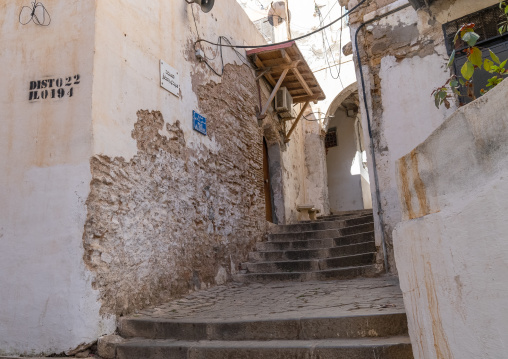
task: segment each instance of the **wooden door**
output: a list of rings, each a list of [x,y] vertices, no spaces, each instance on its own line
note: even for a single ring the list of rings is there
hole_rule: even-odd
[[[263,164],[264,186],[265,201],[266,215],[266,220],[273,223],[272,203],[271,194],[270,177],[269,173],[268,152],[267,145],[265,140],[263,138]]]

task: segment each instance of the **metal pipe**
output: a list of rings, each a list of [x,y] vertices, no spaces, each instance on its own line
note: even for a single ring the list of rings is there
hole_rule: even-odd
[[[379,220],[381,229],[381,239],[383,251],[385,270],[387,273],[389,272],[384,229],[383,210],[382,209],[380,192],[379,187],[379,181],[378,177],[374,143],[372,135],[371,121],[368,107],[367,96],[365,88],[365,84],[358,42],[358,35],[361,29],[368,24],[390,15],[408,7],[412,5],[408,3],[404,5],[363,23],[358,27],[355,33],[355,47],[360,75],[363,98],[368,127],[373,168],[374,172],[374,177]]]

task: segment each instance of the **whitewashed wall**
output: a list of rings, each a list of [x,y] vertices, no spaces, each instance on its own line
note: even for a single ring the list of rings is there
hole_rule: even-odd
[[[394,231],[395,256],[406,310],[415,359],[460,358],[473,358],[498,359],[505,358],[508,349],[507,310],[508,303],[506,274],[508,270],[507,214],[508,210],[508,147],[507,112],[508,81],[504,81],[487,95],[458,110],[430,135],[426,140],[397,162],[398,186],[403,218]]]
[[[0,118],[2,126],[0,133],[0,204],[0,344],[0,354],[33,354],[61,352],[115,330],[115,318],[101,317],[97,294],[91,287],[92,277],[84,267],[82,239],[86,210],[85,204],[91,176],[89,160],[92,153],[92,124],[91,119],[95,10],[95,1],[76,1],[49,0],[44,2],[52,18],[51,25],[45,28],[31,23],[24,26],[18,23],[18,14],[24,1],[4,2],[0,7],[0,42],[2,46],[0,53]],[[72,77],[72,86],[64,86],[66,95],[62,98],[51,98],[51,90],[59,89],[53,81],[49,92],[49,98],[29,102],[30,81],[60,78],[67,84],[66,77]],[[80,75],[79,84],[75,83],[74,75]],[[74,95],[68,96],[71,87]]]
[[[73,349],[82,343],[91,343],[101,335],[112,333],[116,325],[114,316],[100,314],[101,306],[94,276],[84,265],[83,234],[87,210],[85,203],[90,193],[91,170],[90,159],[96,154],[131,159],[136,152],[136,143],[131,134],[138,109],[159,110],[172,123],[179,118],[189,147],[197,148],[204,144],[212,150],[219,150],[212,140],[191,130],[191,111],[197,108],[196,86],[220,79],[194,60],[193,41],[198,38],[189,5],[182,1],[107,1],[45,0],[44,4],[51,15],[51,25],[45,28],[31,23],[22,27],[18,22],[18,13],[25,2],[17,0],[0,4],[0,76],[2,83],[0,90],[0,155],[0,274],[0,355],[30,355],[59,353]],[[211,13],[205,15],[195,8],[196,21],[201,35],[214,41],[218,35],[228,36],[233,43],[258,42],[263,40],[235,1],[219,1]],[[56,78],[64,80],[65,96],[29,101],[30,82]],[[159,62],[161,58],[180,71],[181,95],[177,98],[159,87]],[[232,51],[224,50],[225,63],[242,63]],[[67,77],[71,77],[71,86],[66,87]],[[212,63],[219,70],[219,61]],[[68,95],[72,86],[72,98]]]
[[[450,110],[435,108],[431,94],[434,89],[443,85],[451,75],[446,66],[448,58],[445,48],[442,24],[496,3],[495,0],[481,1],[468,1],[459,2],[439,1],[430,9],[431,13],[426,10],[417,11],[409,7],[370,23],[364,27],[359,38],[360,51],[363,57],[362,67],[364,74],[365,86],[374,139],[384,224],[384,235],[388,244],[388,255],[390,270],[396,272],[391,235],[395,226],[401,219],[401,211],[397,198],[395,164],[396,160],[430,135],[455,108],[453,103]],[[354,43],[354,35],[362,22],[366,22],[408,3],[406,0],[398,0],[387,3],[379,1],[371,4],[361,15],[355,15],[351,27],[351,35]],[[364,137],[369,140],[367,120],[361,86],[359,84],[359,91]],[[373,203],[376,227],[376,240],[380,245],[381,231],[377,210],[378,206],[376,198],[373,194]],[[370,148],[367,152],[372,194],[376,193]],[[358,1],[349,1],[350,9]],[[365,49],[369,50],[369,57],[363,56]],[[355,56],[358,49],[354,48]],[[357,67],[358,80],[360,75]]]

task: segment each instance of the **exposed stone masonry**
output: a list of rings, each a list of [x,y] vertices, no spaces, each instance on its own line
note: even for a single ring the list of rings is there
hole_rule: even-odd
[[[91,159],[92,176],[91,192],[87,201],[88,214],[83,237],[85,262],[96,275],[94,285],[100,292],[103,313],[125,314],[140,308],[156,304],[173,297],[214,284],[223,284],[262,236],[265,224],[262,165],[262,137],[254,112],[257,94],[253,77],[248,67],[227,65],[221,83],[211,83],[198,87],[199,110],[207,116],[209,137],[218,145],[216,151],[201,144],[196,150],[188,147],[178,119],[163,119],[160,112],[140,110],[131,136],[137,141],[138,153],[130,161],[98,155]]]

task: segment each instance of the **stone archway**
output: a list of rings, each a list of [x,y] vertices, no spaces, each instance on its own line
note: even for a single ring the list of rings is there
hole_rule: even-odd
[[[370,190],[370,181],[367,166],[367,160],[359,113],[357,84],[354,83],[342,91],[332,102],[326,114],[328,121],[326,125],[327,131],[327,145],[326,158],[328,177],[328,188],[330,208],[331,213],[339,213],[343,211],[355,210],[372,208],[372,202]]]

